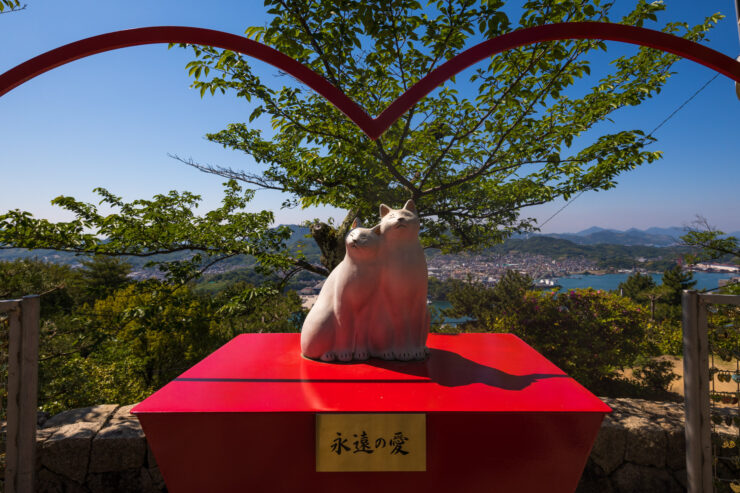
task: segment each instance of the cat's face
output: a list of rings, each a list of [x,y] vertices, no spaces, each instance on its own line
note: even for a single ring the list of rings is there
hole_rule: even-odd
[[[353,258],[371,258],[377,256],[381,244],[380,237],[380,226],[378,225],[371,229],[366,228],[356,227],[349,232],[345,240],[346,251],[349,256]]]
[[[418,236],[420,228],[420,222],[414,202],[409,199],[402,209],[395,210],[390,208],[384,204],[380,204],[380,209],[381,221],[379,225],[381,234],[390,238],[400,237],[415,238]]]

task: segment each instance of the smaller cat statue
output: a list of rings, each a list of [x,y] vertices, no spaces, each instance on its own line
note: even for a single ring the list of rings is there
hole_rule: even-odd
[[[344,259],[328,276],[314,305],[306,317],[301,332],[301,352],[307,358],[325,361],[340,361],[363,360],[368,358],[367,344],[370,313],[374,308],[381,267],[379,255],[381,248],[380,224],[372,229],[357,227],[359,222],[355,221],[352,229],[345,240],[346,252]]]

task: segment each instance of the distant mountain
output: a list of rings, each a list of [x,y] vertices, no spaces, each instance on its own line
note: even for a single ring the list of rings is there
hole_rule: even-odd
[[[630,246],[635,245],[640,245],[660,247],[674,246],[680,244],[680,236],[685,234],[683,228],[672,227],[668,228],[663,228],[653,227],[646,230],[641,230],[634,228],[622,231],[597,227],[592,227],[577,233],[563,233],[559,234],[555,233],[542,235],[571,241],[574,243],[584,245],[607,244]]]
[[[538,235],[525,239],[510,239],[503,243],[487,249],[486,252],[492,254],[506,254],[515,252],[524,254],[541,255],[552,258],[585,257],[594,261],[600,269],[617,268],[633,268],[638,265],[643,268],[658,271],[664,270],[670,266],[687,252],[686,247],[675,246],[671,247],[662,247],[639,245],[598,244],[589,245],[585,244],[577,244],[569,240],[542,235]]]
[[[79,267],[86,255],[42,249],[36,250],[31,250],[16,248],[0,249],[0,261],[10,261],[25,258],[33,258],[51,263],[69,265],[73,267]],[[306,236],[309,232],[308,228],[296,225],[286,225],[292,230],[292,236],[285,242],[288,249],[294,252],[301,251],[309,262],[318,262],[320,257],[320,251],[314,240]],[[188,251],[183,251],[175,253],[150,257],[133,257],[125,256],[120,259],[130,264],[136,269],[143,269],[145,264],[150,261],[174,260],[188,258],[193,253]],[[254,264],[254,259],[248,256],[240,255],[224,261],[221,265],[228,268],[245,264],[250,266]]]
[[[291,242],[295,238],[301,237],[310,234],[310,229],[304,226],[292,224],[288,224],[287,226],[293,233],[293,237],[291,238]]]
[[[590,250],[585,252],[575,246],[585,246],[591,248],[595,245],[613,245],[631,247],[672,247],[680,245],[679,237],[685,233],[684,228],[674,227],[664,228],[654,227],[643,230],[634,228],[624,231],[603,228],[595,226],[576,233],[530,234],[514,235],[506,245],[510,248],[514,245],[519,248],[526,244],[526,248],[538,253],[545,251],[552,253],[559,250],[561,254],[565,252],[572,254],[591,254]],[[48,250],[0,249],[0,261],[6,261],[18,258],[37,258],[50,262],[78,266],[82,257],[71,253],[59,252]],[[290,250],[302,252],[310,262],[319,262],[320,250],[309,234],[309,228],[296,225],[287,225],[293,233],[286,243]],[[184,258],[188,256],[189,252],[177,252],[179,253],[153,259],[129,257],[123,259],[133,264],[135,268],[140,268],[149,260]],[[228,268],[245,264],[250,265],[254,263],[253,259],[239,255],[223,265]],[[655,255],[655,252],[642,252],[630,251],[629,255],[644,256]],[[740,239],[740,230],[729,234]],[[527,240],[531,242],[517,243],[517,240]],[[545,240],[553,240],[549,242],[539,243]],[[557,243],[556,239],[566,241]],[[606,250],[602,247],[601,252]]]
[[[681,227],[671,227],[665,228],[656,227],[652,227],[643,231],[648,234],[665,235],[671,236],[677,238],[677,239],[686,234],[685,228]]]
[[[80,265],[80,260],[83,258],[73,253],[39,249],[40,250],[30,250],[14,248],[8,249],[0,249],[0,261],[10,261],[23,258],[34,258],[51,263],[75,266]]]
[[[286,245],[292,252],[301,251],[309,262],[319,262],[321,253],[319,248],[315,241],[310,236],[310,230],[306,227],[298,225],[287,225],[292,231],[292,236],[287,240]]]
[[[617,230],[601,228],[601,227],[594,226],[592,227],[591,227],[576,233],[563,233],[568,235],[572,234],[578,236],[587,236],[592,234],[601,232],[606,231],[617,231]]]

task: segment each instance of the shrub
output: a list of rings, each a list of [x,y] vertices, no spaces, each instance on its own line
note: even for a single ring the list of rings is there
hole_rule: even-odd
[[[503,310],[490,327],[494,332],[512,332],[520,337],[574,378],[593,391],[598,391],[606,381],[616,378],[619,370],[633,366],[640,355],[646,352],[645,328],[648,320],[648,315],[643,308],[628,299],[617,295],[591,289],[581,289],[556,294],[552,292],[526,292],[521,303],[515,310]]]
[[[509,269],[493,287],[489,287],[468,277],[467,282],[457,281],[453,285],[448,297],[452,307],[444,311],[443,315],[455,318],[467,318],[468,320],[456,328],[469,332],[487,331],[492,322],[496,318],[506,309],[510,310],[519,305],[528,289],[532,289],[533,282],[531,277],[513,270]]]
[[[673,381],[680,377],[673,372],[673,363],[668,360],[652,358],[645,358],[645,360],[639,363],[634,369],[633,376],[647,391],[660,393],[667,390]]]
[[[47,323],[42,330],[42,359],[40,367],[40,404],[45,411],[54,413],[64,409],[108,402],[132,403],[143,399],[238,334],[246,332],[298,331],[294,315],[301,313],[299,298],[293,292],[287,295],[271,292],[253,295],[249,302],[226,304],[226,298],[216,299],[196,294],[187,286],[177,287],[152,281],[130,285],[91,305],[83,305],[69,315]]]
[[[659,322],[652,322],[647,325],[647,336],[650,342],[655,346],[657,353],[668,355],[681,356],[683,352],[683,330],[680,320],[671,319],[667,319]]]

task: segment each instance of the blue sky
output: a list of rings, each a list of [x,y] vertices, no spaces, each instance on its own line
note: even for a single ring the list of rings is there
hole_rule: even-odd
[[[219,204],[223,179],[191,169],[166,156],[170,153],[203,162],[239,168],[254,166],[247,156],[205,141],[203,134],[224,128],[228,123],[247,120],[250,104],[229,94],[200,99],[183,66],[193,58],[189,51],[159,45],[121,49],[85,58],[46,73],[0,97],[0,211],[17,208],[55,220],[69,218],[48,202],[60,194],[94,202],[93,187],[104,187],[130,201],[175,189],[196,192],[204,197],[203,210]],[[699,213],[724,231],[740,231],[740,142],[737,125],[740,107],[732,82],[721,75],[655,134],[660,141],[653,147],[664,151],[664,159],[623,175],[615,190],[585,193],[548,223],[543,232],[578,231],[594,225],[619,229],[686,225]],[[0,73],[45,51],[89,36],[122,29],[160,25],[197,26],[241,34],[247,26],[263,24],[266,19],[261,0],[207,2],[164,0],[139,4],[117,1],[74,1],[29,0],[26,11],[0,16]],[[714,75],[712,71],[692,62],[682,60],[661,94],[637,108],[619,112],[613,128],[641,128],[650,131]],[[740,52],[733,0],[709,1],[667,0],[668,9],[661,19],[697,22],[718,10],[728,17],[710,34],[709,46],[733,58]],[[253,207],[274,210],[278,223],[296,223],[316,217],[343,217],[342,211],[330,209],[280,210],[283,197],[276,192],[258,192]],[[562,206],[563,201],[525,210],[524,214],[544,221]],[[633,1],[617,0],[617,8],[626,9]],[[624,50],[618,43],[609,43],[610,51]]]

